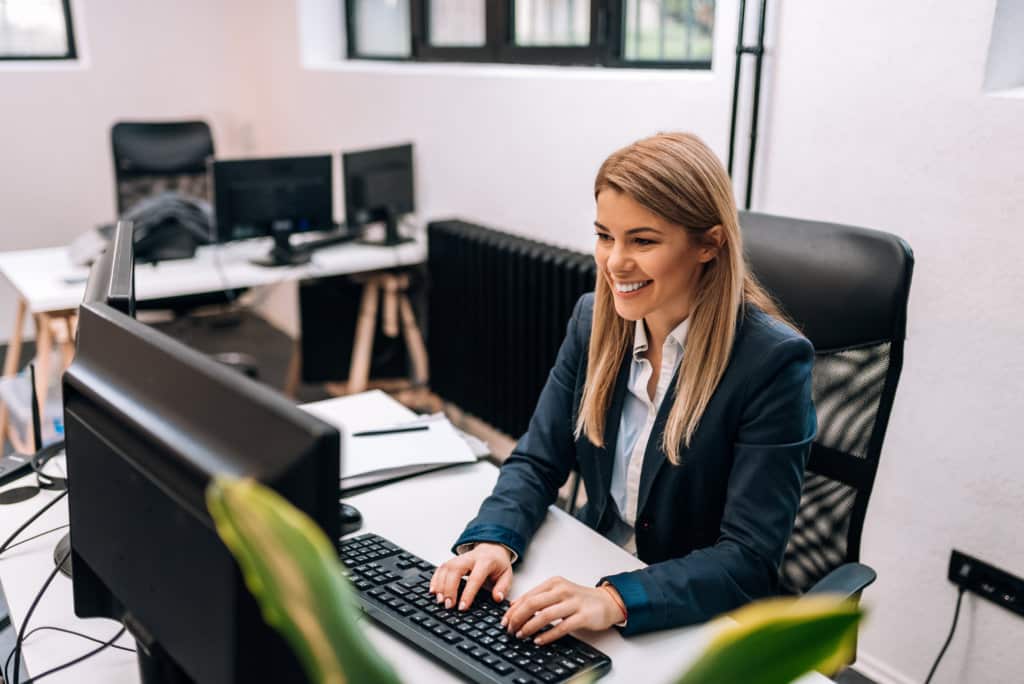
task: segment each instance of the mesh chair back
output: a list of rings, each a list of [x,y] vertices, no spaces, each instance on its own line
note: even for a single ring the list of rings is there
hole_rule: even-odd
[[[116,123],[111,130],[111,136],[115,173],[118,215],[122,214],[140,200],[165,191],[174,191],[210,202],[211,194],[207,171],[207,162],[214,154],[212,134],[208,125],[201,121],[151,123],[135,122]]]
[[[751,270],[816,348],[816,358],[813,373],[813,394],[818,420],[818,434],[812,446],[799,511],[781,570],[781,588],[791,593],[802,593],[827,573],[846,562],[858,561],[862,528],[903,359],[907,304],[914,259],[910,247],[897,236],[867,229],[746,212],[740,212],[746,254]]]

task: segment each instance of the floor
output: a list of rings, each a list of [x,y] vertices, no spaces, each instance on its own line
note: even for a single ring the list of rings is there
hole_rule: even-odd
[[[200,317],[187,317],[164,323],[151,324],[173,337],[205,353],[241,352],[256,358],[260,380],[280,391],[284,386],[292,351],[292,341],[288,336],[254,314],[244,311],[232,316]],[[321,386],[300,384],[296,399],[301,402],[315,401],[329,396]],[[838,674],[835,681],[841,684],[874,684],[873,680],[868,679],[851,667]],[[25,364],[34,355],[34,346],[30,341],[23,344],[22,359]],[[0,344],[0,359],[5,355],[6,346]],[[4,639],[4,632],[9,630],[0,630],[0,642]]]

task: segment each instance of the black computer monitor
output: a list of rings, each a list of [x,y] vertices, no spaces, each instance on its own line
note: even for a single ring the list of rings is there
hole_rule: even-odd
[[[332,214],[333,196],[332,159],[330,155],[213,161],[212,168],[217,240],[223,242],[266,236],[274,237],[274,246],[267,257],[256,262],[268,266],[297,265],[310,261],[309,252],[293,250],[289,240],[293,233],[330,229],[334,226]]]
[[[305,682],[304,672],[286,642],[265,622],[233,559],[217,534],[203,499],[207,484],[215,474],[252,477],[270,486],[314,519],[332,539],[338,539],[340,437],[336,429],[296,407],[283,396],[144,325],[106,301],[101,280],[125,282],[125,262],[113,257],[107,275],[101,259],[80,310],[76,357],[63,379],[64,419],[68,458],[70,529],[75,614],[81,617],[107,617],[123,622],[138,641],[143,682]]]
[[[368,223],[383,221],[387,224],[383,244],[389,246],[411,241],[399,235],[398,226],[401,215],[414,212],[414,194],[412,144],[346,153],[342,153],[346,222],[352,231],[362,230]]]
[[[132,221],[120,220],[116,225],[107,247],[93,266],[86,286],[85,301],[96,302],[103,302],[127,315],[135,317],[134,251],[133,236],[134,226]]]

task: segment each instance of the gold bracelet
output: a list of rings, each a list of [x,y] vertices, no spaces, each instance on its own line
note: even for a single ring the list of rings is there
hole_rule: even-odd
[[[622,614],[622,620],[619,622],[624,622],[628,620],[628,612],[623,601],[618,593],[610,583],[606,582],[600,585],[600,588],[605,590],[619,608]]]

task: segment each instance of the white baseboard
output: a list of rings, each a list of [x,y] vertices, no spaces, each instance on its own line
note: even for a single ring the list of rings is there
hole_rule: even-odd
[[[909,677],[859,648],[853,668],[878,684],[920,684],[920,680]]]

